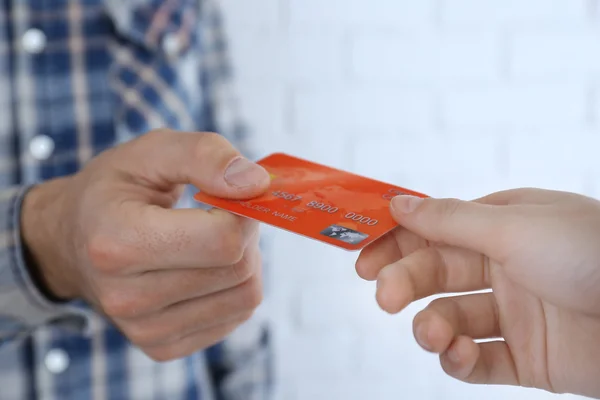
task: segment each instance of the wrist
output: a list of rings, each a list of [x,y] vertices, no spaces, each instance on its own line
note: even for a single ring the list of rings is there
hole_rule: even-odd
[[[32,188],[24,197],[21,209],[21,235],[23,246],[23,252],[29,272],[41,292],[51,300],[58,301],[66,301],[76,298],[77,294],[71,276],[66,270],[68,260],[61,255],[59,240],[65,237],[65,233],[62,227],[63,214],[60,209],[64,206],[64,199],[65,188],[69,178],[61,178],[42,183]]]

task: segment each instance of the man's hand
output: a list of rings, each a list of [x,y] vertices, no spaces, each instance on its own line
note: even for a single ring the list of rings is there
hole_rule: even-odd
[[[250,198],[262,194],[269,185],[269,176],[263,168],[245,159],[224,139],[216,134],[161,131],[153,132],[99,155],[76,175],[42,184],[32,190],[25,198],[22,215],[23,237],[49,289],[54,296],[63,299],[83,298],[109,317],[129,339],[155,360],[168,360],[184,356],[216,343],[250,317],[262,299],[258,223],[219,210],[171,209],[179,198],[184,184],[191,184],[212,195],[234,199]]]
[[[569,193],[530,189],[521,189],[496,193],[470,202],[447,199],[421,199],[404,196],[393,199],[392,213],[401,227],[364,250],[356,264],[360,277],[378,280],[377,299],[382,308],[391,313],[399,312],[412,302],[433,295],[493,289],[489,292],[443,297],[435,300],[414,318],[414,333],[417,341],[426,350],[440,354],[442,367],[451,376],[472,383],[517,385],[540,388],[554,392],[567,392],[600,397],[600,235],[600,201]]]

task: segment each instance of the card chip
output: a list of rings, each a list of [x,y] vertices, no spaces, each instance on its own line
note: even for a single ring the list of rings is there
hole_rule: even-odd
[[[335,224],[328,227],[324,230],[320,232],[322,236],[323,235],[328,237],[337,239],[346,243],[354,245],[359,243],[366,239],[369,235]]]

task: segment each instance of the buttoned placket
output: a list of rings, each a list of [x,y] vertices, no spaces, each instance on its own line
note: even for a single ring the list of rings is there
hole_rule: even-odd
[[[42,27],[34,25],[31,21],[38,21],[33,17],[36,10],[27,2],[14,2],[12,18],[12,23],[14,42],[14,85],[17,95],[15,99],[15,129],[20,151],[19,158],[21,184],[30,184],[38,182],[40,178],[40,168],[42,164],[50,160],[55,150],[55,143],[53,138],[46,132],[41,131],[40,127],[44,126],[43,115],[39,114],[38,98],[39,88],[35,86],[40,83],[38,77],[34,75],[34,69],[45,62],[44,54],[48,44],[48,38]]]
[[[55,141],[48,133],[41,131],[40,127],[44,126],[37,102],[36,83],[40,82],[33,69],[45,61],[43,56],[48,44],[48,37],[41,27],[31,23],[37,19],[32,17],[36,10],[30,8],[30,3],[14,1],[12,9],[12,34],[14,46],[14,74],[13,78],[16,95],[13,103],[15,108],[13,113],[19,151],[20,181],[22,185],[34,184],[41,179],[40,167],[51,159],[55,150]],[[53,389],[61,375],[66,373],[70,366],[71,360],[67,350],[52,345],[52,327],[38,327],[32,334],[34,380],[35,394],[42,399],[53,399]]]

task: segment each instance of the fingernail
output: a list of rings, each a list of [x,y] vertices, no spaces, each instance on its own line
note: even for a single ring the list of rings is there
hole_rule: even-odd
[[[378,301],[378,302],[384,311],[389,312],[389,311],[384,309],[384,306],[388,305],[387,293],[388,292],[383,290],[384,286],[385,286],[384,282],[382,278],[382,275],[384,275],[383,271],[385,270],[385,266],[382,270],[380,270],[377,276],[376,281],[376,297]]]
[[[417,326],[416,333],[416,338],[420,346],[424,348],[426,350],[431,351],[431,347],[429,343],[428,332],[428,328],[426,323],[422,323]]]
[[[229,185],[240,188],[256,185],[260,183],[266,176],[266,171],[260,166],[243,157],[238,157],[230,163],[225,172],[224,179]]]
[[[386,298],[385,294],[386,294],[382,289],[383,284],[382,283],[380,279],[377,279],[376,282],[375,298],[380,307],[385,311],[384,306],[386,303]]]
[[[413,212],[423,201],[425,199],[409,195],[401,195],[393,198],[391,202],[391,206],[394,211],[400,212],[406,214]]]
[[[454,347],[451,347],[447,352],[446,354],[448,358],[453,364],[457,364],[460,362],[460,358],[458,354],[458,353]]]

